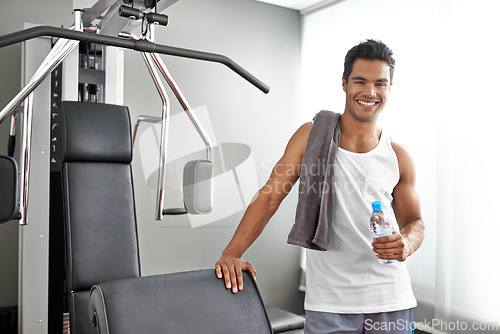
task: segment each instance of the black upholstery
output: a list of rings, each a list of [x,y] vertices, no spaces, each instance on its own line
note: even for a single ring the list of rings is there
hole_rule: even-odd
[[[262,334],[273,333],[261,298],[254,280],[248,272],[244,272],[244,289],[236,294],[225,288],[223,280],[217,278],[214,269],[207,269],[194,271],[113,281],[100,284],[92,289],[89,307],[89,316],[97,322],[100,334],[131,334],[142,333],[189,334],[193,333],[218,334]]]
[[[5,156],[0,156],[0,224],[14,219],[19,219],[19,196],[18,177],[19,171],[17,163],[13,158]]]
[[[74,102],[62,102],[60,107],[61,123],[61,142],[63,167],[63,191],[67,271],[71,332],[78,334],[96,332],[88,320],[87,312],[90,289],[94,284],[121,278],[139,277],[140,273],[135,208],[131,167],[132,150],[129,114],[126,107],[112,105]]]
[[[130,119],[127,107],[107,104],[102,104],[82,102],[66,102],[61,103],[60,107],[61,113],[61,140],[62,160],[66,162],[103,162],[130,163],[132,159],[132,139],[130,125]]]
[[[63,177],[66,181],[65,186],[66,201],[70,209],[66,213],[68,225],[68,234],[67,245],[69,254],[68,261],[69,272],[68,285],[71,290],[88,290],[96,283],[119,278],[139,277],[139,265],[137,239],[135,223],[134,200],[132,194],[131,173],[130,166],[121,164],[113,165],[102,163],[67,163],[63,169]]]
[[[62,102],[60,108],[61,122],[63,193],[66,250],[68,296],[70,315],[70,329],[72,334],[96,333],[89,319],[89,309],[91,318],[95,318],[99,333],[127,334],[158,333],[188,334],[201,333],[233,334],[237,333],[258,334],[273,333],[266,311],[254,280],[245,272],[245,289],[235,295],[225,288],[224,281],[217,278],[214,269],[146,277],[140,277],[140,270],[133,185],[131,169],[132,146],[128,108],[119,106],[74,102]]]

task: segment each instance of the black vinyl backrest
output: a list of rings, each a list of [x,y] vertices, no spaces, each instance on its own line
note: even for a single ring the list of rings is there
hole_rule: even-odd
[[[88,296],[90,288],[95,284],[115,279],[139,277],[140,273],[134,192],[131,167],[132,147],[130,121],[128,108],[114,105],[76,102],[62,102],[60,107],[63,191],[63,196],[68,292],[75,305],[70,305],[70,309],[85,309],[89,298],[73,298],[79,293]],[[78,312],[73,313],[71,321],[71,332],[80,333],[94,332],[88,319],[76,319]],[[82,328],[77,328],[80,322],[83,322]]]
[[[129,112],[127,107],[114,105],[83,102],[62,102],[60,106],[61,124],[61,138],[62,160],[65,162],[105,162],[130,163],[132,159],[132,141]]]
[[[68,273],[68,288],[75,291],[90,289],[92,285],[113,279],[140,276],[135,207],[131,168],[130,164],[132,153],[130,120],[128,108],[114,105],[76,102],[62,102],[60,108],[63,169],[63,188],[65,215]]]
[[[68,288],[75,291],[91,289],[92,285],[113,279],[135,277],[140,276],[138,251],[131,169],[129,165],[120,164],[88,163],[67,163],[63,165],[63,190],[65,207],[66,244],[68,275]]]

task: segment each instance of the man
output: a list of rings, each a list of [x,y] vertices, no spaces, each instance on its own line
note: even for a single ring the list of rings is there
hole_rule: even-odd
[[[424,224],[421,218],[419,201],[415,188],[415,168],[408,152],[377,127],[377,119],[386,104],[392,84],[394,63],[391,50],[379,41],[367,40],[352,48],[346,55],[342,85],[346,95],[345,109],[338,122],[340,126],[340,138],[333,163],[332,202],[327,205],[335,204],[328,232],[328,243],[325,251],[307,249],[307,288],[305,304],[306,316],[305,333],[411,333],[412,309],[416,305],[404,261],[420,247],[424,234]],[[255,271],[251,264],[241,259],[245,251],[257,238],[301,174],[308,138],[315,136],[314,123],[306,123],[297,130],[290,140],[283,156],[274,168],[266,185],[260,190],[246,211],[232,239],[215,265],[218,278],[224,278],[227,287],[235,293],[243,288],[241,270],[248,270],[255,276]],[[371,208],[371,201],[382,200],[386,215],[395,217],[393,225],[393,234],[373,240],[368,227]],[[391,264],[380,264],[376,258],[396,260]],[[330,142],[330,138],[322,138],[326,142]]]

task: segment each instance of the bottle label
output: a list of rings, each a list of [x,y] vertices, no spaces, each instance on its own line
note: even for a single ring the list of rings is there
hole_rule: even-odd
[[[391,235],[393,234],[392,229],[387,229],[387,231],[382,231],[377,233],[373,233],[372,231],[373,238],[375,238]]]

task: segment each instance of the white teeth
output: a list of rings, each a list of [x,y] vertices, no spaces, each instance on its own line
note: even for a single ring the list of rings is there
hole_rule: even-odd
[[[367,106],[374,106],[375,104],[375,102],[366,102],[358,100],[357,102],[360,104]]]

